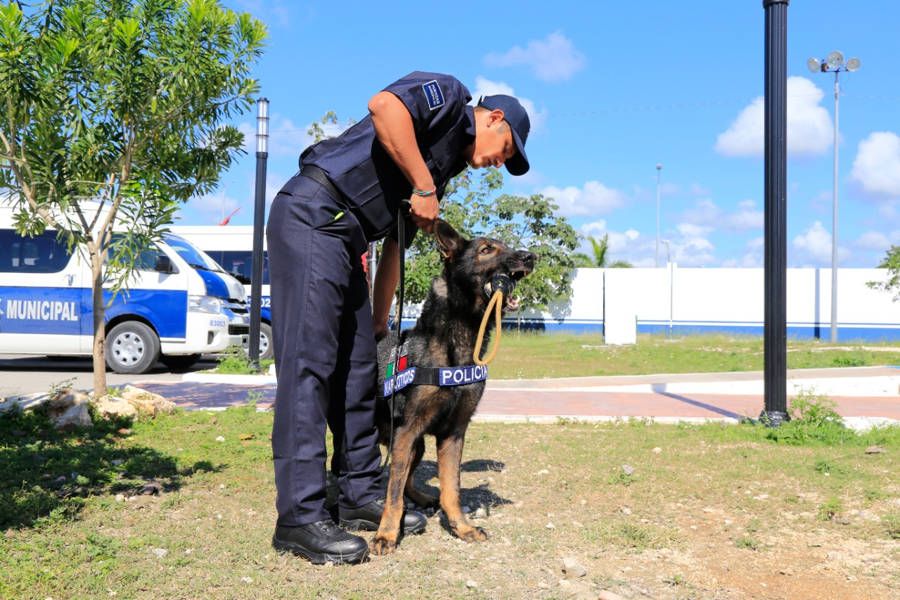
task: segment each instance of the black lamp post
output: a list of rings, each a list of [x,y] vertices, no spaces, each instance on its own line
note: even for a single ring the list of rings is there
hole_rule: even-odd
[[[259,353],[261,310],[261,293],[263,270],[263,243],[265,216],[265,186],[267,157],[268,121],[268,100],[261,97],[258,101],[256,169],[254,217],[251,282],[249,360],[255,368],[259,369]]]
[[[763,0],[765,15],[765,66],[764,135],[765,153],[764,178],[765,184],[764,235],[765,239],[764,264],[764,386],[765,406],[760,418],[769,426],[777,426],[790,418],[787,412],[786,379],[786,115],[787,12],[789,0]]]

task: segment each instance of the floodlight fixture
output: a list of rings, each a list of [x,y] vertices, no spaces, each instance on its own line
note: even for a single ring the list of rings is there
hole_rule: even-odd
[[[831,51],[826,58],[826,62],[830,70],[839,70],[843,63],[844,59],[842,53],[838,51]]]
[[[807,60],[807,66],[810,72],[817,73],[821,72],[822,68],[822,64],[819,59],[812,57]]]
[[[861,67],[861,62],[858,58],[854,57],[848,60],[846,64],[846,70],[852,72],[856,71]]]

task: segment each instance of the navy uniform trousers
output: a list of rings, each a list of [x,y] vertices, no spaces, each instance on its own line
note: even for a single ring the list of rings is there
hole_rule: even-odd
[[[274,350],[277,370],[277,387],[272,438],[279,526],[296,526],[331,518],[325,504],[326,423],[335,438],[331,469],[338,474],[341,507],[354,508],[379,498],[378,478],[381,460],[374,421],[376,374],[376,350],[368,289],[360,258],[367,244],[358,222],[319,183],[298,174],[287,183],[273,201],[267,229]]]

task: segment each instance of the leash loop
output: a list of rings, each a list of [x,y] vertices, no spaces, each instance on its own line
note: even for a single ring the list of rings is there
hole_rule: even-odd
[[[473,353],[473,359],[476,365],[485,366],[493,360],[499,347],[501,334],[503,295],[502,289],[497,289],[492,296],[488,304],[480,325]],[[483,340],[486,329],[492,310],[493,310],[495,318],[496,339],[487,357],[483,359],[480,357]]]

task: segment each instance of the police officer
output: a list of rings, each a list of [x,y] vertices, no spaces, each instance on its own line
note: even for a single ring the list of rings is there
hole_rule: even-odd
[[[371,306],[360,257],[368,243],[394,232],[401,200],[410,199],[407,231],[432,230],[447,181],[468,166],[479,168],[504,165],[512,175],[523,175],[530,167],[523,147],[531,127],[527,114],[516,98],[500,95],[483,97],[474,108],[467,87],[450,75],[414,71],[370,98],[368,115],[339,136],[312,145],[300,156],[300,169],[275,196],[266,230],[270,265],[274,347],[278,379],[272,439],[278,515],[272,546],[281,551],[290,551],[314,562],[361,562],[369,552],[365,541],[335,524],[325,506],[326,423],[334,435],[332,470],[337,474],[340,491],[338,513],[341,526],[352,529],[376,530],[384,507],[384,490],[378,486],[381,459],[374,420],[376,373],[376,338],[386,334],[389,308],[399,280],[399,241],[385,238]],[[404,534],[423,532],[427,520],[420,512],[406,511],[403,522]]]

